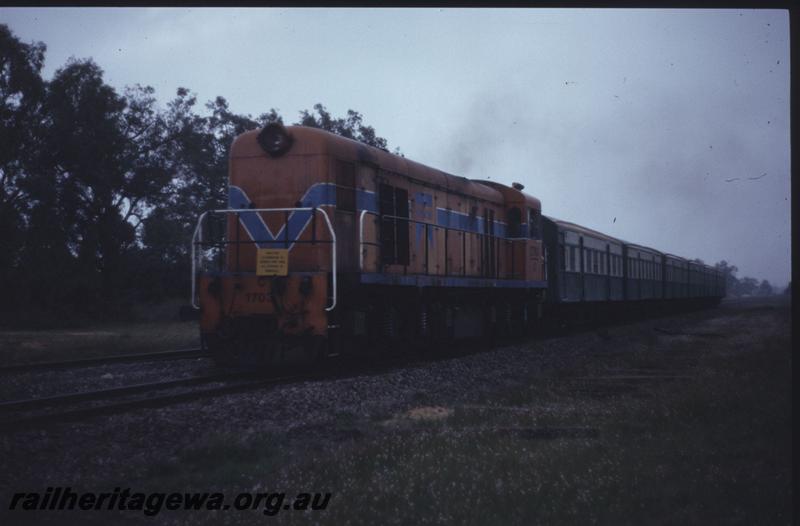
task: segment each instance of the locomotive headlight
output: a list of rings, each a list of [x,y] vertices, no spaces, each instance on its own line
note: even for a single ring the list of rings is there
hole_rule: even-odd
[[[256,139],[263,150],[272,157],[276,157],[282,155],[288,151],[292,144],[293,139],[284,126],[278,123],[271,123],[266,125],[258,135]]]

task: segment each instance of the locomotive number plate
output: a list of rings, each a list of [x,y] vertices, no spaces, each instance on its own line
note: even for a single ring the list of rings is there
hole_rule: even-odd
[[[286,276],[288,273],[288,249],[257,249],[257,255],[256,276]]]

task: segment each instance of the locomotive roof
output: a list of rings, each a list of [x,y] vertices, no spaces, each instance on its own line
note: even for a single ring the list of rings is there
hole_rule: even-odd
[[[458,193],[496,203],[502,207],[505,203],[503,192],[491,186],[499,183],[486,184],[450,174],[352,139],[346,138],[321,129],[301,126],[287,126],[286,129],[295,141],[285,156],[308,155],[331,155],[343,160],[356,161],[379,166],[383,170],[400,174]],[[256,138],[261,129],[246,132],[236,137],[231,147],[231,157],[268,157],[258,144]],[[527,203],[540,209],[540,201],[534,197],[522,193]]]

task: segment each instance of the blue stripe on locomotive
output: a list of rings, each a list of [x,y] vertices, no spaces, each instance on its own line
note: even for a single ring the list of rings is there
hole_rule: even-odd
[[[240,212],[240,222],[260,249],[284,243],[287,236],[292,247],[293,241],[301,235],[311,218],[312,211],[291,211],[288,220],[288,233],[285,225],[274,235],[258,212]],[[467,213],[437,208],[435,225],[443,227],[453,228],[481,234],[484,230],[484,219],[480,217],[470,217]],[[336,185],[331,183],[317,183],[312,185],[300,200],[300,207],[309,207],[336,206]],[[356,188],[356,201],[357,211],[367,210],[372,213],[378,213],[377,198],[374,192]],[[229,209],[249,209],[252,204],[244,190],[232,184],[229,188]],[[506,224],[499,221],[494,221],[494,234],[500,237],[506,237]],[[419,193],[415,196],[425,207],[432,206],[432,197],[428,194]],[[422,241],[424,224],[416,224],[416,237],[418,245]],[[434,242],[433,233],[429,228],[428,241],[432,246]],[[522,226],[527,230],[527,225]]]

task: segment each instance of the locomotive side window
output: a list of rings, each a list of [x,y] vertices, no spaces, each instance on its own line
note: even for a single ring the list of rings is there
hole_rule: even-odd
[[[396,264],[407,265],[409,260],[409,246],[408,221],[401,219],[409,217],[408,198],[408,191],[385,184],[379,184],[379,202],[382,261],[387,264]]]
[[[396,255],[398,264],[409,265],[409,229],[407,220],[396,219]],[[401,218],[409,218],[408,193],[407,189],[395,188],[395,215]]]
[[[522,216],[520,209],[517,207],[513,207],[508,210],[508,223],[507,236],[510,238],[515,238],[520,237],[520,231]]]
[[[354,164],[336,160],[335,166],[336,188],[336,205],[338,210],[343,211],[355,212],[356,206],[355,173]]]
[[[528,237],[532,239],[540,239],[540,235],[541,227],[540,229],[541,216],[536,209],[529,208],[528,219]]]

